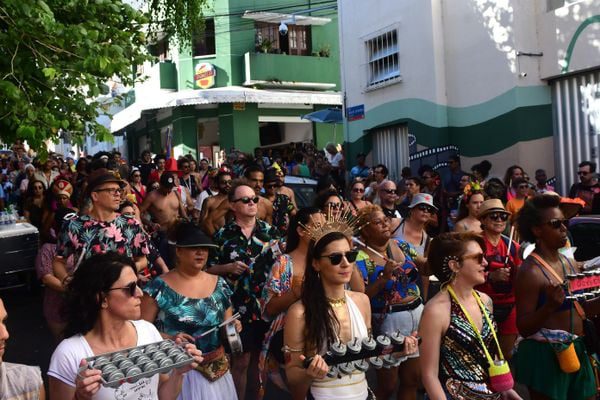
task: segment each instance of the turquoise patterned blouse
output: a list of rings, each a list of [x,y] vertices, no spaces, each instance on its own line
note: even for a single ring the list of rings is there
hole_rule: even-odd
[[[160,310],[154,323],[159,331],[171,335],[181,332],[197,337],[204,332],[218,325],[224,321],[225,311],[232,306],[230,300],[232,292],[224,278],[218,276],[218,281],[214,291],[210,296],[198,299],[194,298],[188,298],[176,292],[159,276],[143,288],[144,292],[155,299]],[[195,344],[201,351],[207,353],[216,349],[221,346],[219,329],[205,336],[196,340]]]

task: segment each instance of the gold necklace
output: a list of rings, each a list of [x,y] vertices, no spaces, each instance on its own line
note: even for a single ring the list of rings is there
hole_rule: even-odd
[[[334,308],[338,308],[344,306],[346,303],[346,298],[344,297],[336,299],[327,298],[328,303]]]

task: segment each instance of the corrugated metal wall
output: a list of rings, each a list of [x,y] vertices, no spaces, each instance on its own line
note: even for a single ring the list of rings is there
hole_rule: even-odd
[[[593,132],[588,115],[585,111],[589,106],[590,96],[584,97],[587,91],[589,95],[590,85],[598,89],[596,102],[600,102],[600,69],[565,77],[551,82],[552,90],[554,127],[555,164],[557,181],[556,188],[562,195],[567,195],[571,185],[577,181],[577,165],[581,162],[587,160],[594,161],[600,166],[599,137],[598,132]]]
[[[373,131],[373,165],[382,164],[386,165],[389,171],[388,178],[397,182],[400,178],[402,168],[409,165],[409,148],[408,129],[407,125],[403,124],[378,129]]]

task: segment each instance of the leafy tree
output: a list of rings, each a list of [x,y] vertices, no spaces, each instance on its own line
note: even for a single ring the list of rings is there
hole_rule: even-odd
[[[92,100],[108,89],[105,82],[116,77],[125,85],[132,85],[135,77],[131,66],[140,64],[149,58],[145,50],[147,25],[151,21],[155,22],[150,25],[175,37],[179,34],[180,42],[191,41],[190,27],[201,26],[201,9],[206,0],[145,0],[150,12],[144,13],[119,0],[1,0],[0,5],[0,65],[0,139],[9,144],[17,138],[28,141],[29,145],[44,152],[44,140],[57,138],[61,130],[68,131],[73,141],[81,141],[86,133],[95,134],[98,141],[110,139],[110,132],[96,121],[100,104]]]

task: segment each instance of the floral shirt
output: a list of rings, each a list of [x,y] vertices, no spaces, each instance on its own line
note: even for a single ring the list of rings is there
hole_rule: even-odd
[[[208,265],[223,264],[240,261],[248,265],[249,269],[240,276],[231,275],[227,277],[233,291],[231,300],[235,311],[240,313],[242,322],[256,321],[261,319],[260,299],[265,282],[275,260],[279,253],[278,243],[279,233],[276,228],[257,218],[255,227],[250,239],[246,238],[241,229],[234,221],[227,224],[214,234],[213,241],[220,247],[216,250],[212,250]]]
[[[200,339],[201,334],[217,326],[224,321],[225,312],[231,305],[230,301],[231,291],[227,283],[222,277],[218,277],[218,281],[212,294],[204,298],[188,298],[176,292],[159,276],[143,288],[144,292],[155,299],[159,308],[159,312],[156,319],[155,324],[159,331],[171,335],[183,332],[197,338],[195,343],[198,349],[205,353],[211,352],[221,346],[220,331],[216,330]]]
[[[103,254],[110,251],[114,251],[132,258],[148,255],[149,251],[147,237],[136,219],[125,215],[119,215],[111,221],[98,221],[87,215],[81,215],[64,223],[57,241],[57,256],[65,258],[72,255],[76,256],[75,263],[79,260],[79,255],[83,252],[86,259],[95,254]]]
[[[404,298],[411,296],[420,297],[420,291],[417,282],[419,276],[417,272],[416,266],[412,258],[409,248],[405,242],[396,241],[398,245],[405,255],[405,261],[401,268],[401,273],[386,282],[385,286],[381,291],[371,298],[371,304],[374,312],[379,312],[388,305],[392,305],[398,303]],[[367,253],[361,250],[357,256],[356,264],[364,279],[365,285],[369,285],[376,281],[383,272],[384,266],[378,265],[371,259]]]

